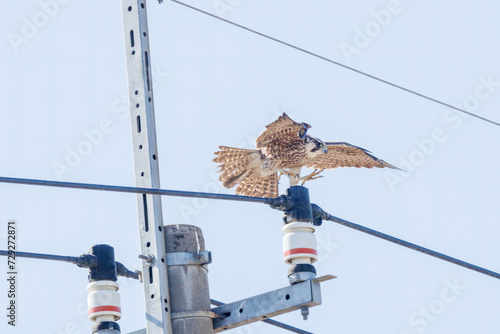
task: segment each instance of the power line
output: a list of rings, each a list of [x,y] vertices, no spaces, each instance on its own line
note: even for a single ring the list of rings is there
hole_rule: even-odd
[[[239,201],[266,204],[277,210],[286,211],[293,207],[293,200],[284,195],[276,198],[265,198],[223,194],[156,189],[105,185],[99,184],[76,183],[57,181],[41,180],[17,178],[0,177],[0,183],[7,183],[32,185],[93,190],[115,192],[136,193],[184,197]],[[492,271],[469,263],[400,239],[333,216],[325,211],[315,204],[311,204],[314,218],[336,222],[340,224],[411,249],[463,267],[495,278],[500,279],[500,274]]]
[[[177,0],[170,0],[173,2],[204,14],[242,29],[253,33],[307,54],[325,61],[336,65],[383,83],[407,92],[428,100],[466,114],[498,126],[500,126],[500,123],[494,121],[459,108],[423,94],[402,86],[383,79],[365,72],[325,57],[318,54],[268,35],[228,20]]]
[[[325,220],[331,221],[356,230],[399,245],[440,259],[463,267],[489,276],[500,279],[500,273],[495,272],[449,256],[432,250],[409,242],[386,234],[360,225],[348,221],[328,214],[316,205],[312,204],[314,213],[316,217],[319,217]]]
[[[0,250],[0,256],[6,256],[13,255],[19,257],[48,260],[67,262],[75,264],[84,267],[86,263],[90,266],[94,258],[88,257],[88,258],[83,256],[79,257],[69,256],[65,256],[48,254],[36,253],[32,253],[16,251],[11,254],[8,251]]]
[[[55,261],[68,262],[76,265],[81,268],[92,268],[97,265],[95,256],[90,254],[84,254],[77,257],[71,256],[65,256],[49,254],[25,252],[0,250],[0,256],[11,256]],[[124,277],[128,278],[139,279],[139,274],[131,271],[126,268],[122,263],[115,261],[117,273],[118,276]]]
[[[282,204],[282,198],[264,198],[235,195],[198,192],[172,190],[134,187],[106,185],[100,184],[79,183],[45,180],[18,178],[0,177],[0,183],[7,183],[54,187],[104,191],[130,193],[160,195],[169,196],[214,199],[249,202],[266,204],[271,205],[278,205]]]

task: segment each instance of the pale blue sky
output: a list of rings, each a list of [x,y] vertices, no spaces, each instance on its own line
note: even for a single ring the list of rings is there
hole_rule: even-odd
[[[344,141],[366,148],[387,162],[415,171],[407,175],[381,170],[342,169],[324,172],[325,178],[309,183],[311,200],[332,214],[499,272],[498,257],[500,250],[498,152],[500,128],[359,75],[165,0],[162,5],[148,0],[151,53],[155,79],[154,91],[162,188],[233,193],[218,184],[215,164],[211,162],[218,145],[250,147],[265,126],[285,110],[293,119],[311,124],[310,134],[326,141]],[[7,176],[122,185],[134,185],[120,1],[29,0],[5,3],[0,19],[3,119],[1,176]],[[493,1],[307,1],[213,0],[187,3],[345,64],[500,122],[500,81],[498,36],[500,32],[500,5]],[[493,333],[499,329],[500,291],[496,280],[331,223],[325,223],[316,233],[320,246],[319,274],[337,274],[338,279],[323,284],[323,305],[313,308],[306,323],[297,311],[276,319],[315,333],[365,333],[388,334],[441,333]],[[6,248],[5,236],[7,219],[18,219],[19,250],[67,255],[82,255],[96,242],[114,246],[117,260],[133,270],[141,267],[135,195],[9,185],[0,185],[0,249]],[[286,286],[286,268],[281,255],[281,213],[256,204],[163,198],[164,223],[190,223],[201,227],[214,260],[209,273],[212,298],[228,302]],[[92,323],[86,317],[87,272],[70,264],[19,259],[19,326],[14,329],[1,318],[0,333],[89,333]],[[124,334],[144,327],[143,289],[137,282],[120,279],[123,317],[119,322]],[[286,333],[263,324],[231,331],[235,333]],[[0,282],[0,305],[6,305],[6,281]],[[0,272],[7,272],[5,261],[0,261]]]

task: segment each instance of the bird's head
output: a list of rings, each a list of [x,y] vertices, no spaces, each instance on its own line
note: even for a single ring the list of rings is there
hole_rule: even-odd
[[[327,147],[324,143],[324,142],[317,138],[313,137],[307,135],[305,138],[306,147],[306,151],[307,155],[311,158],[313,158],[321,154],[326,154],[328,151]]]

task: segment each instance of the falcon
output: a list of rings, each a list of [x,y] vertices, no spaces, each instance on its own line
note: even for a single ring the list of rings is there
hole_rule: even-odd
[[[302,185],[307,181],[319,178],[324,169],[333,169],[339,167],[374,168],[372,167],[383,168],[400,169],[372,155],[370,151],[344,142],[326,142],[306,134],[311,125],[294,121],[285,112],[277,120],[266,126],[266,130],[256,139],[256,149],[245,149],[223,146],[219,146],[220,151],[215,152],[216,157],[212,160],[219,165],[221,174],[219,179],[227,189],[236,186],[236,194],[245,196],[273,198],[278,196],[278,182],[281,175],[289,176],[291,186],[297,185],[302,180]],[[308,175],[300,177],[301,168],[314,168],[314,172]]]

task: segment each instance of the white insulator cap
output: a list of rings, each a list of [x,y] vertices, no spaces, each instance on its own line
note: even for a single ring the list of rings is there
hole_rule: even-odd
[[[116,282],[109,280],[102,280],[90,283],[87,287],[89,293],[87,298],[88,304],[88,314],[89,320],[102,322],[105,321],[118,321],[121,317],[121,309],[120,296],[118,292],[119,286]]]
[[[316,238],[314,234],[316,228],[311,223],[297,222],[285,224],[282,230],[284,235],[283,240],[283,245],[284,259],[287,264],[311,264],[317,261],[318,257],[317,252],[317,245]]]

